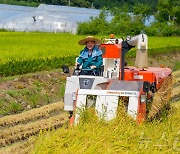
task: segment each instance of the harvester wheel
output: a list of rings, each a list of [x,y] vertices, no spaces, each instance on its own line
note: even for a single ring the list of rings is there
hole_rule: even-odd
[[[172,85],[172,76],[168,76],[162,83],[160,89],[156,92],[155,92],[153,100],[149,105],[148,103],[148,108],[149,112],[147,113],[147,117],[148,119],[152,119],[157,115],[158,115],[163,108],[170,109],[170,106],[169,101],[171,97]]]

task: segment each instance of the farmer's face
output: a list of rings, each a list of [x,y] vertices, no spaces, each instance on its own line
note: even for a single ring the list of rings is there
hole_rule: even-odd
[[[95,45],[95,42],[93,41],[88,41],[86,45],[89,50],[92,50]]]

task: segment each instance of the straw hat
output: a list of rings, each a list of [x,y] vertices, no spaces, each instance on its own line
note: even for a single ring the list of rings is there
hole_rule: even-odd
[[[97,44],[100,44],[101,42],[102,41],[98,39],[93,37],[94,36],[87,36],[87,37],[83,39],[78,42],[80,45],[87,45],[85,44],[89,41],[93,41]]]

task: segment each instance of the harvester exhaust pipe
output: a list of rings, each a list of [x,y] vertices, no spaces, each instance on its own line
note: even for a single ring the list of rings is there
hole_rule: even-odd
[[[131,46],[128,42],[129,41],[124,41],[123,39],[122,44],[122,51],[121,55],[122,53],[121,58],[121,66],[120,64],[121,68],[120,75],[120,80],[124,80],[124,71],[125,63],[124,58],[125,60],[125,54],[133,47],[135,46]]]

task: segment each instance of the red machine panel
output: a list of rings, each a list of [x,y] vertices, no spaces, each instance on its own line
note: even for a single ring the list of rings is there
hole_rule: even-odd
[[[100,47],[103,52],[103,58],[120,58],[121,56],[121,52],[122,48],[121,44],[102,44],[101,47]]]
[[[151,82],[149,83],[155,82],[155,76],[153,72],[145,70],[143,71],[141,71],[134,67],[129,67],[125,69],[124,72],[124,80],[131,81],[146,81]]]
[[[160,85],[164,79],[165,78],[172,73],[171,69],[167,68],[163,68],[151,67],[147,68],[149,69],[140,70],[135,67],[129,67],[124,69],[124,80],[129,81],[147,81],[151,83],[156,82],[156,86],[158,86],[155,88],[159,88]]]

